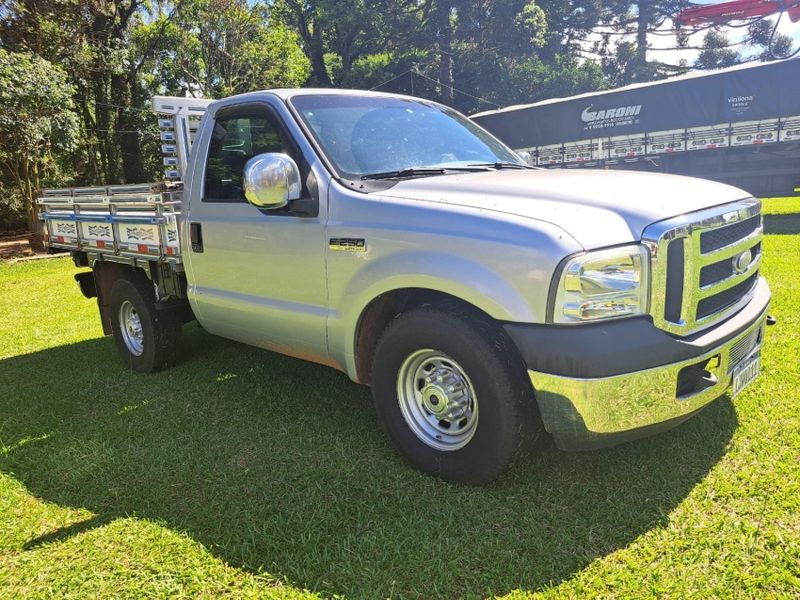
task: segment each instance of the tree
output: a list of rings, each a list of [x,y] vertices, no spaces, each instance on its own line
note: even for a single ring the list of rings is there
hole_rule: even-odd
[[[394,0],[382,0],[383,18],[371,35],[380,41],[377,51],[366,41],[359,46],[362,52],[347,69],[344,59],[334,50],[340,47],[333,36],[325,36],[325,66],[332,85],[408,93],[438,100],[466,112],[489,109],[505,103],[530,101],[554,95],[596,90],[603,83],[602,72],[594,62],[577,60],[577,48],[598,19],[599,3],[594,0],[575,0],[569,3],[553,0],[429,0],[421,2],[398,2]],[[560,28],[554,31],[548,26],[552,19]]]
[[[502,97],[513,88],[509,73],[520,62],[535,56],[544,43],[547,30],[546,14],[534,0],[432,0],[416,4],[402,11],[402,16],[388,22],[392,27],[405,26],[405,32],[388,36],[395,40],[394,53],[396,59],[410,65],[422,77],[402,77],[408,70],[392,69],[398,79],[390,86],[381,89],[421,93],[466,112],[498,105],[493,98]],[[409,90],[409,84],[413,81],[415,89]]]
[[[114,183],[138,181],[143,176],[137,157],[141,155],[139,135],[130,135],[129,110],[132,100],[131,86],[137,75],[128,70],[128,45],[130,29],[139,17],[144,0],[8,0],[0,16],[0,36],[6,49],[18,52],[32,52],[53,63],[63,66],[74,86],[78,115],[82,123],[81,137],[83,173],[78,174],[82,183]],[[123,160],[122,148],[128,148],[127,160]]]
[[[403,19],[403,5],[415,4],[401,0],[277,0],[273,7],[275,13],[285,24],[299,35],[303,49],[310,63],[311,71],[308,83],[316,86],[329,87],[336,85],[331,74],[331,61],[325,57],[331,54],[336,56],[336,67],[342,80],[347,80],[353,66],[358,59],[369,54],[386,51],[390,40],[387,31],[394,25],[393,32],[401,37],[406,32],[396,26],[401,22],[409,24],[408,20]],[[417,7],[411,6],[411,12],[417,11]]]
[[[64,67],[74,88],[76,113],[81,122],[77,184],[137,183],[157,176],[152,155],[157,148],[152,138],[149,98],[154,93],[166,93],[220,96],[259,88],[299,85],[307,79],[307,63],[299,46],[297,34],[271,18],[267,3],[239,0],[91,0],[4,0],[0,16],[0,45],[12,51],[34,53]]]
[[[699,69],[714,69],[732,66],[741,62],[741,57],[739,52],[733,47],[727,35],[714,29],[711,29],[705,34],[701,50],[695,63],[695,67]]]
[[[143,23],[134,30],[135,53],[145,67],[142,76],[153,93],[215,97],[221,97],[260,89],[301,86],[309,77],[309,63],[300,47],[299,36],[273,17],[269,5],[262,3],[250,3],[245,0],[184,0],[179,13],[164,14],[148,23]]]
[[[38,223],[37,191],[43,183],[49,183],[58,175],[59,159],[73,148],[77,132],[77,119],[73,111],[72,95],[75,89],[67,82],[66,73],[61,68],[30,53],[12,53],[0,48],[0,105],[3,109],[0,113],[0,163],[21,194],[28,223],[32,230],[36,231]]]
[[[526,61],[518,65],[510,74],[516,91],[514,95],[508,99],[508,103],[518,103],[531,102],[556,97],[566,97],[582,93],[604,89],[609,87],[603,76],[602,68],[598,63],[590,61],[579,61],[576,56],[568,54],[555,55],[552,61],[537,59]]]
[[[462,90],[474,90],[473,94],[499,105],[506,96],[514,96],[517,89],[512,73],[528,61],[535,59],[545,42],[545,35],[548,30],[546,16],[541,7],[533,0],[511,0],[485,1],[479,2],[462,2],[458,8],[454,31],[455,39],[454,46],[458,52],[454,59],[455,70],[458,81],[456,87]],[[490,107],[462,94],[455,106],[463,110],[485,109]]]
[[[765,61],[774,60],[789,57],[793,53],[794,41],[790,36],[779,33],[775,30],[775,25],[770,21],[766,19],[760,19],[750,24],[748,28],[748,34],[747,41],[749,45],[764,48],[759,54],[757,59]]]
[[[604,15],[603,1],[597,0],[538,0],[537,4],[544,13],[547,25],[547,30],[544,34],[544,43],[540,52],[541,59],[548,62],[566,54],[577,56],[582,48],[582,43],[598,24]]]
[[[604,3],[599,22],[602,41],[597,48],[607,77],[616,85],[647,81],[668,76],[677,72],[686,71],[685,67],[666,64],[657,60],[648,60],[648,50],[650,50],[650,37],[654,35],[674,37],[676,43],[670,48],[660,48],[664,50],[681,48],[685,43],[685,39],[674,20],[675,16],[689,4],[688,0],[615,0]]]

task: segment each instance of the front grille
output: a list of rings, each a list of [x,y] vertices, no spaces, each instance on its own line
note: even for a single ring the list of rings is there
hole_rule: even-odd
[[[741,298],[747,294],[755,285],[758,277],[758,272],[756,272],[744,281],[724,291],[712,296],[703,299],[698,303],[696,312],[697,320],[702,319],[720,311],[734,304]]]
[[[703,267],[700,273],[700,286],[704,287],[726,279],[734,275],[734,263],[732,259],[727,258],[720,261]],[[760,242],[751,247],[751,260],[756,258],[760,253]]]
[[[733,260],[727,259],[722,261],[705,266],[701,269],[700,282],[701,287],[712,284],[730,277],[734,273]]]
[[[733,345],[730,352],[729,365],[731,369],[737,366],[740,361],[746,357],[760,344],[763,327],[759,327],[745,336]]]
[[[655,325],[676,335],[687,335],[707,327],[735,312],[742,305],[757,283],[761,256],[762,222],[760,212],[760,202],[756,199],[748,199],[685,215],[652,225],[645,230],[642,241],[649,246],[652,259],[651,312]]]
[[[672,241],[668,247],[668,262],[669,266],[666,276],[666,300],[664,318],[669,321],[676,321],[680,319],[683,293],[685,260],[684,255],[684,240],[679,238]]]
[[[715,250],[731,245],[753,233],[761,224],[761,215],[756,216],[727,226],[721,227],[702,233],[700,237],[700,250],[702,254],[706,254]]]

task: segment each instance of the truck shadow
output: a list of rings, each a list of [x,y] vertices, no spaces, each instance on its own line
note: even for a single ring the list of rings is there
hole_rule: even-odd
[[[110,339],[99,339],[0,361],[0,382],[13,382],[13,392],[0,397],[5,452],[0,455],[0,469],[21,481],[33,495],[63,506],[89,508],[97,517],[29,540],[21,551],[68,538],[127,515],[156,520],[191,536],[224,561],[252,572],[266,571],[290,584],[323,593],[363,597],[447,597],[502,594],[515,589],[533,590],[564,580],[594,560],[624,546],[661,523],[723,455],[737,423],[731,401],[722,398],[675,431],[608,450],[576,454],[545,448],[490,487],[478,489],[445,484],[404,466],[380,431],[366,390],[333,370],[214,338],[190,325],[185,334],[192,353],[180,366],[149,377],[128,373],[117,360]]]

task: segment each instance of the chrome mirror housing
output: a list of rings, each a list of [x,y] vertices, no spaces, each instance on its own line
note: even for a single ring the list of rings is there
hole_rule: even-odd
[[[298,166],[292,158],[282,153],[264,153],[255,156],[246,163],[243,175],[243,184],[245,196],[249,203],[259,209],[277,209],[285,207],[289,202],[301,198],[301,180]]]
[[[525,151],[521,151],[516,153],[518,157],[524,161],[527,165],[532,165],[532,157],[530,152]]]

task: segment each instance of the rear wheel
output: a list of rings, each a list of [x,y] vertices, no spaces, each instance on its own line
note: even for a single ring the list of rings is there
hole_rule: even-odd
[[[125,345],[127,352],[136,356],[142,356],[144,348],[144,335],[142,330],[141,321],[138,312],[132,303],[128,300],[124,300],[120,306],[118,313],[119,323],[119,329]]]
[[[373,367],[372,386],[376,409],[389,436],[402,454],[417,468],[450,481],[474,484],[486,483],[499,476],[521,452],[531,446],[542,430],[531,386],[515,348],[492,322],[449,307],[421,307],[403,314],[390,323],[377,346]]]
[[[164,368],[176,360],[179,348],[181,327],[180,316],[174,310],[157,308],[152,284],[146,277],[120,278],[112,285],[110,299],[111,323],[114,340],[122,360],[132,369],[139,372],[153,372]]]

